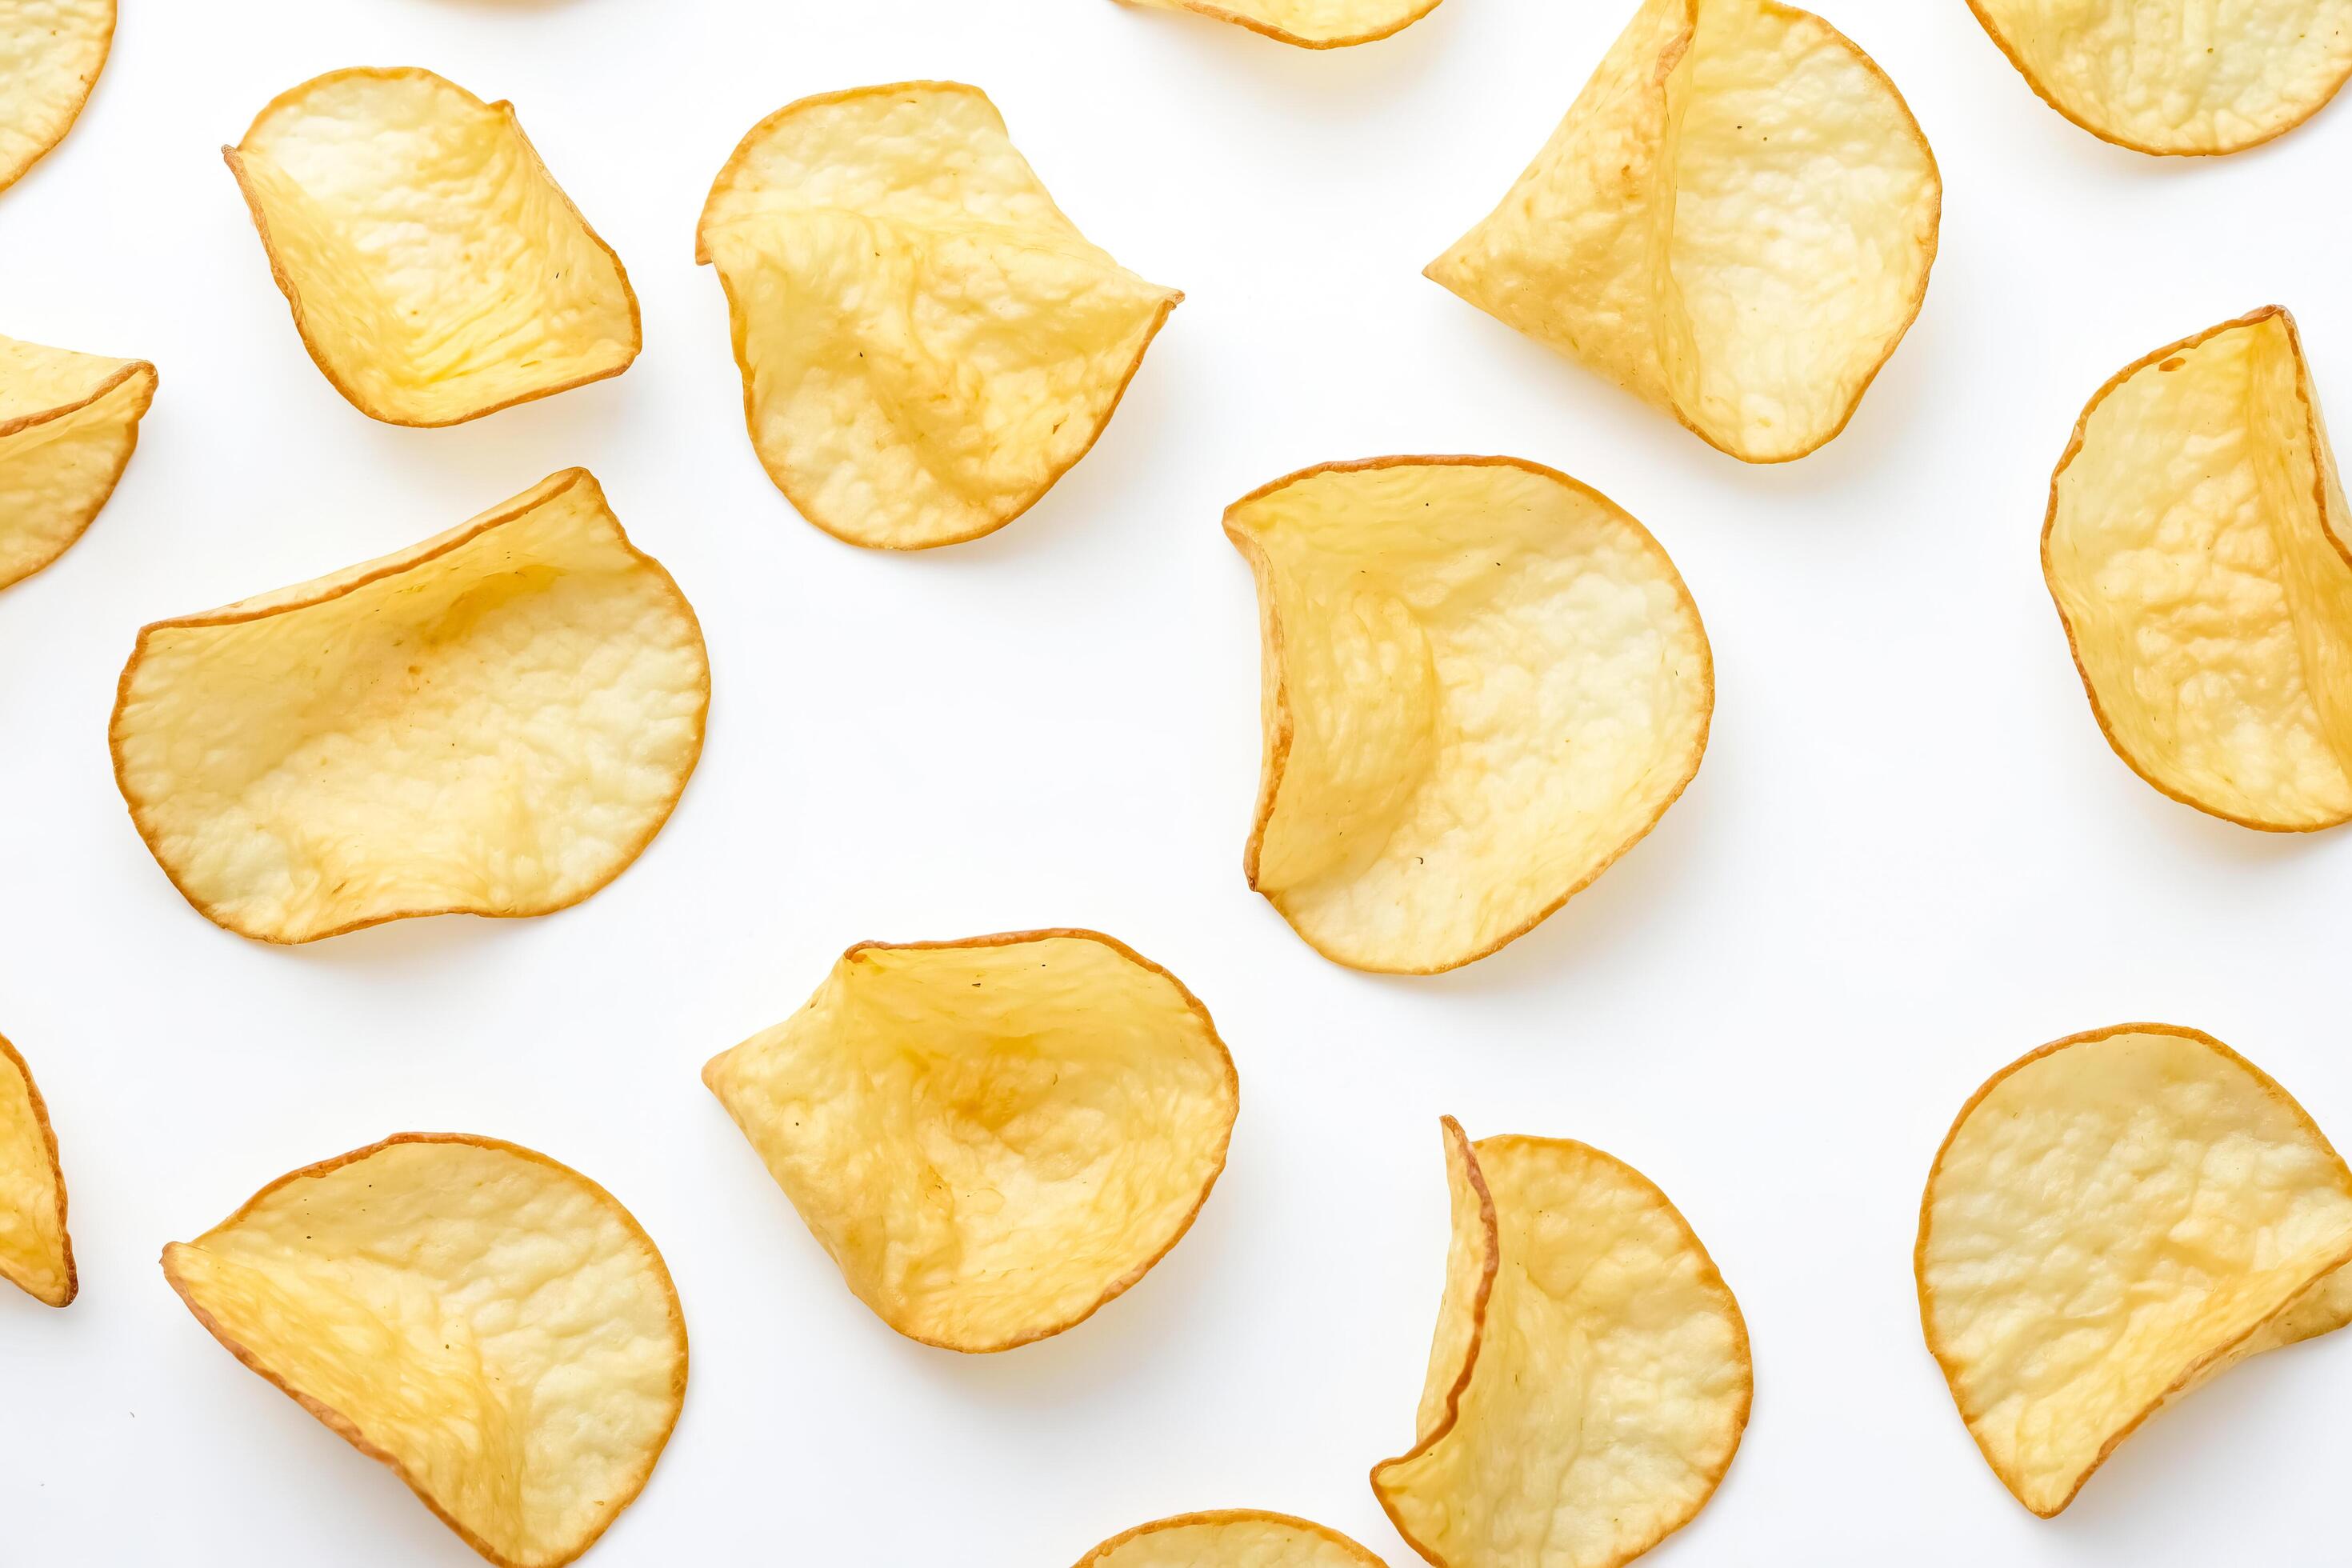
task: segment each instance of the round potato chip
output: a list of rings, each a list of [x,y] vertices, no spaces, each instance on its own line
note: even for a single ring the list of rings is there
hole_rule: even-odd
[[[1097,1545],[1075,1568],[1385,1568],[1380,1559],[1354,1542],[1334,1531],[1292,1516],[1259,1510],[1239,1510],[1199,1512],[1168,1518],[1131,1529]]]
[[[5,190],[64,138],[79,115],[108,58],[117,21],[116,0],[0,0],[0,190]]]
[[[1307,48],[1323,49],[1363,44],[1391,37],[1433,11],[1441,0],[1126,0],[1130,5],[1194,13],[1227,22],[1278,41]]]
[[[2352,1173],[2286,1090],[2218,1040],[2193,1029],[2137,1023],[2071,1037],[2034,1051],[1996,1075],[1966,1104],[1935,1159],[1923,1201],[1915,1262],[1924,1331],[1969,1429],[1995,1473],[2026,1508],[2045,1518],[2063,1510],[2118,1445],[2158,1409],[2246,1356],[2331,1331],[2352,1320]]]
[[[81,536],[110,497],[137,444],[139,426],[158,386],[156,370],[145,362],[108,359],[0,337],[0,589],[48,566]]]
[[[166,1278],[205,1329],[236,1357],[369,1457],[385,1464],[477,1552],[503,1568],[555,1568],[584,1553],[643,1489],[677,1420],[688,1380],[688,1339],[677,1295],[659,1251],[626,1209],[594,1182],[541,1154],[494,1139],[411,1132],[280,1177],[196,1241],[167,1245],[161,1259]]]
[[[810,1001],[789,1019],[709,1061],[702,1074],[862,1300],[900,1334],[941,1348],[976,1353],[1011,1349],[1071,1329],[1139,1281],[1186,1233],[1223,1169],[1238,1101],[1238,1079],[1205,1008],[1168,972],[1099,932],[1055,930],[914,944],[863,943],[847,951]]]
[[[48,1306],[63,1308],[78,1294],[78,1279],[67,1222],[67,1193],[55,1135],[44,1101],[24,1059],[5,1037],[0,1036],[0,1276]]]

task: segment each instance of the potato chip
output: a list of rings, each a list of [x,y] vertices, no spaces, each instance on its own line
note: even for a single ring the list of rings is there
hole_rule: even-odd
[[[1264,642],[1264,767],[1244,872],[1302,937],[1325,956],[1359,969],[1426,974],[1491,954],[1545,919],[1652,829],[1697,771],[1714,705],[1711,651],[1696,606],[1664,552],[1641,525],[1597,491],[1550,469],[1508,458],[1391,458],[1318,467],[1274,482],[1229,507],[1224,526],[1257,577]]]
[[[355,68],[329,73],[283,93],[262,110],[237,147],[225,149],[304,343],[325,376],[361,413],[391,425],[448,426],[622,373],[642,346],[638,304],[620,261],[557,185],[506,102],[488,103],[429,70]]]
[[[1379,41],[1396,34],[1434,10],[1440,0],[1127,0],[1138,5],[1194,13],[1230,23],[1285,43],[1317,50]]]
[[[2037,1516],[2059,1513],[2116,1447],[2157,1410],[2244,1357],[2334,1330],[2352,1320],[2352,1173],[2284,1089],[2219,1041],[2193,1029],[2136,1023],[2059,1039],[2002,1069],[1964,1106],[1934,1162],[1924,1197],[1915,1260],[1924,1331],[1970,1433],[2000,1480]]]
[[[1168,1518],[1131,1529],[1097,1545],[1075,1568],[1385,1568],[1381,1560],[1354,1542],[1326,1527],[1280,1513],[1239,1510],[1200,1512]]]
[[[677,1424],[688,1383],[688,1340],[678,1298],[660,1253],[629,1212],[595,1183],[545,1156],[499,1140],[410,1133],[281,1176],[199,1239],[164,1247],[163,1270],[200,1323],[236,1356],[364,1454],[386,1465],[478,1552],[503,1568],[554,1568],[584,1553],[642,1490]]]
[[[863,943],[849,950],[800,1012],[707,1063],[703,1075],[861,1300],[898,1332],[940,1348],[975,1352],[1007,1350],[1072,1328],[1139,1280],[1184,1236],[1223,1169],[1239,1093],[1232,1061],[1203,1005],[1168,972],[1099,932],[1060,929],[914,944]]]
[[[1753,1382],[1747,1330],[1738,1304],[1686,1220],[1649,1180],[1614,1158],[1575,1142],[1505,1135],[1470,1142],[1451,1117],[1443,1121],[1454,1215],[1446,1283],[1412,1451],[1374,1468],[1371,1485],[1402,1535],[1436,1568],[1617,1568],[1686,1524],[1711,1497],[1737,1452],[1749,1411]]]
[[[5,1037],[0,1037],[0,1277],[47,1305],[60,1308],[71,1303],[78,1292],[78,1279],[67,1223],[67,1193],[55,1135],[44,1101],[23,1058]]]
[[[116,0],[0,0],[0,190],[5,190],[64,138],[79,115],[108,58],[116,24]]]
[[[2111,379],[2088,405],[2055,474],[2042,549],[2043,568],[2098,723],[2118,755],[2148,783],[2173,798],[2250,827],[2298,832],[2352,820],[2352,521],[2292,317],[2275,306],[2154,352]]]
[[[143,629],[121,678],[110,732],[117,780],[142,836],[176,887],[206,919],[255,940],[302,943],[398,918],[456,912],[510,918],[548,913],[587,899],[632,864],[669,816],[698,760],[710,688],[705,647],[694,613],[665,569],[631,545],[588,472],[572,468],[457,528],[402,552],[299,585]]]
[[[109,359],[0,337],[0,590],[49,565],[85,531],[110,497],[137,444],[139,426],[157,388],[157,371],[148,363]]]
[[[1546,145],[1496,210],[1426,270],[1454,294],[1666,409],[1706,442],[1749,463],[1801,458],[1837,436],[1920,310],[1937,244],[1942,190],[1935,157],[1900,94],[1872,59],[1818,16],[1767,0],[1647,0]]]
[[[997,110],[977,88],[921,81],[830,94],[790,104],[751,130],[717,177],[699,221],[697,260],[716,266],[727,296],[752,446],[772,479],[807,521],[851,544],[919,550],[992,533],[1030,508],[1095,445],[1180,293],[1145,282],[1084,239],[1013,145]]]

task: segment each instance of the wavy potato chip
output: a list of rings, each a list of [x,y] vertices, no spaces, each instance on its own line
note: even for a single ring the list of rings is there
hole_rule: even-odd
[[[1372,1487],[1401,1534],[1436,1568],[1614,1568],[1640,1555],[1696,1517],[1727,1472],[1743,1435],[1752,1397],[1752,1372],[1745,1319],[1706,1249],[1666,1196],[1632,1167],[1577,1142],[1494,1136],[1472,1144],[1451,1117],[1443,1121],[1454,1215],[1446,1280],[1412,1451],[1373,1468]]]
[[[1553,135],[1495,211],[1427,268],[1427,276],[1477,307],[1665,409],[1703,439],[1740,460],[1769,464],[1804,457],[1838,435],[1921,308],[1938,241],[1942,184],[1932,152],[1899,92],[1871,58],[1818,16],[1766,0],[1646,0]]]
[[[1433,12],[1441,0],[1125,0],[1139,6],[1190,12],[1233,24],[1281,42],[1316,50],[1375,42],[1396,34]]]
[[[583,1554],[643,1489],[682,1410],[689,1351],[679,1300],[660,1252],[626,1209],[594,1182],[541,1154],[495,1139],[412,1132],[289,1173],[266,1186],[230,1217],[193,1242],[165,1247],[164,1276],[205,1328],[237,1358],[370,1458],[386,1465],[478,1552],[503,1568],[554,1568]]]
[[[1097,1545],[1075,1568],[1385,1568],[1381,1560],[1354,1542],[1334,1531],[1296,1517],[1259,1510],[1239,1510],[1207,1511],[1171,1517],[1131,1529]]]
[[[1168,972],[1099,932],[1055,930],[914,944],[863,943],[847,951],[810,1001],[789,1019],[709,1061],[702,1074],[856,1293],[891,1329],[929,1345],[975,1353],[1008,1350],[1070,1329],[1139,1281],[1186,1233],[1223,1169],[1238,1101],[1238,1079],[1205,1008]]]
[[[5,190],[64,138],[79,115],[108,58],[116,24],[116,0],[0,0],[0,190]]]
[[[555,183],[506,102],[488,103],[429,70],[352,68],[323,75],[281,94],[259,113],[239,145],[225,150],[306,348],[327,379],[361,412],[383,423],[446,426],[621,374],[642,345],[639,307],[620,261]]]
[[[110,497],[137,444],[139,426],[158,386],[155,367],[144,362],[109,359],[0,337],[0,588],[5,588],[50,564],[83,534]]]
[[[1084,239],[1011,142],[999,112],[980,89],[953,83],[918,82],[828,94],[787,105],[750,132],[716,179],[699,221],[697,261],[716,266],[728,299],[751,443],[771,478],[808,521],[848,542],[879,549],[923,549],[990,534],[1030,508],[1095,445],[1181,293],[1145,282]]]
[[[67,1307],[78,1295],[78,1278],[68,1233],[67,1192],[56,1139],[44,1101],[24,1059],[5,1037],[0,1036],[0,1277],[51,1307]]]
[[[2352,1172],[2285,1089],[2228,1047],[2198,1030],[2137,1023],[2071,1037],[2033,1052],[1997,1074],[1965,1105],[1936,1158],[1924,1195],[1915,1261],[1924,1331],[1969,1431],[1998,1477],[2028,1509],[2045,1519],[2063,1510],[2116,1447],[2155,1412],[2247,1356],[2337,1329],[2352,1319]]]
[[[631,544],[588,472],[572,468],[456,528],[406,550],[315,581],[143,629],[121,680],[110,731],[117,780],[141,835],[175,886],[205,917],[246,937],[304,943],[391,920],[446,912],[519,918],[562,910],[601,889],[637,858],[668,818],[698,760],[710,690],[707,655],[695,614],[665,569]]]

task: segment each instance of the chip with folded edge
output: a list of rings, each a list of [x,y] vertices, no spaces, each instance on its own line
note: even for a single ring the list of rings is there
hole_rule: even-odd
[[[157,388],[157,371],[146,362],[110,359],[0,337],[0,588],[5,588],[50,564],[83,534],[111,496],[137,443],[139,427]]]
[[[5,191],[65,137],[79,115],[107,60],[116,25],[116,0],[0,0],[0,191]]]
[[[68,1232],[67,1193],[55,1135],[44,1101],[23,1058],[5,1037],[0,1037],[0,1277],[48,1306],[63,1308],[78,1294],[78,1277]]]
[[[1391,37],[1433,12],[1441,0],[1126,0],[1136,5],[1189,12],[1227,22],[1281,42],[1313,49],[1339,47],[1377,41]]]
[[[1260,1510],[1210,1510],[1168,1518],[1131,1529],[1097,1545],[1075,1568],[1385,1568],[1379,1558],[1341,1533],[1301,1519]]]

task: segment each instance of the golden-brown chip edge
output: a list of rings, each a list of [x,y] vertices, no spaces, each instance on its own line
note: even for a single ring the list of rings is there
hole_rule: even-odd
[[[1273,23],[1238,13],[1210,0],[1175,0],[1179,9],[1238,26],[1245,30],[1285,44],[1311,50],[1325,50],[1377,42],[1392,37],[1432,14],[1443,0],[1417,0],[1407,15],[1395,21],[1361,33],[1328,38],[1310,38]]]
[[[8,190],[56,149],[78,123],[110,58],[111,47],[119,22],[119,6],[115,0],[107,0],[107,22],[97,61],[58,132],[32,153],[16,174],[0,179],[0,193]]]
[[[1073,1568],[1092,1568],[1117,1550],[1139,1538],[1173,1529],[1242,1523],[1265,1522],[1298,1530],[1335,1545],[1357,1557],[1366,1568],[1384,1568],[1381,1560],[1368,1549],[1339,1531],[1316,1522],[1278,1511],[1249,1509],[1228,1509],[1198,1511],[1171,1516],[1135,1526],[1100,1542],[1075,1564]]]
[[[0,1034],[0,1058],[12,1065],[24,1080],[35,1122],[46,1144],[47,1159],[57,1194],[57,1215],[65,1279],[61,1293],[54,1299],[26,1289],[26,1294],[45,1305],[61,1309],[70,1304],[79,1295],[79,1279],[68,1224],[68,1192],[57,1137],[43,1097],[28,1064],[5,1036]]]
[[[155,366],[148,361],[124,361],[119,370],[88,395],[52,407],[0,422],[0,439],[70,415],[94,405],[135,379],[143,383],[127,423],[128,440],[122,458],[54,554],[17,577],[0,579],[0,591],[29,579],[54,563],[85,535],[110,501],[135,454],[143,418],[150,410],[161,381]]]

